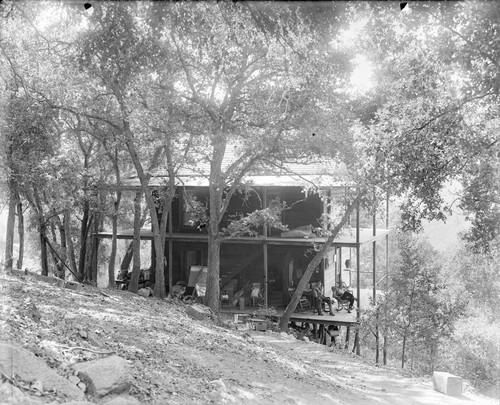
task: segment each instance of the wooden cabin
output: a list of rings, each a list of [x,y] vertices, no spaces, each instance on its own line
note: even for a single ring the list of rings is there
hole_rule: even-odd
[[[221,290],[230,296],[242,288],[261,283],[265,307],[284,308],[289,300],[289,288],[296,286],[311,259],[325,239],[311,233],[292,233],[266,227],[259,229],[258,236],[244,236],[225,239],[221,247],[221,264],[220,268]],[[323,181],[324,199],[316,193],[305,193],[305,188],[318,181],[317,167],[313,165],[296,165],[285,172],[249,176],[245,179],[251,183],[253,192],[246,194],[235,194],[231,200],[221,226],[226,226],[235,215],[245,214],[267,207],[273,200],[285,201],[288,208],[282,211],[281,220],[291,230],[302,227],[318,228],[322,226],[320,219],[329,209],[327,201],[335,196],[345,192],[345,186]],[[194,176],[191,172],[180,179],[177,194],[172,204],[166,239],[165,256],[165,278],[168,287],[174,285],[179,281],[188,281],[191,266],[206,266],[208,254],[207,232],[192,221],[193,217],[183,195],[195,196],[198,201],[208,201],[208,182],[206,178]],[[383,229],[376,229],[376,221],[364,221],[371,226],[364,227],[358,211],[330,249],[312,277],[311,282],[320,280],[324,282],[326,294],[331,296],[331,289],[336,279],[341,278],[349,284],[352,271],[360,280],[360,247],[371,243],[375,249],[375,240],[387,237],[388,231],[387,226]],[[118,233],[119,239],[133,239],[133,230],[127,230]],[[144,228],[141,232],[141,240],[152,240],[152,232]],[[349,273],[344,271],[343,264],[347,258],[354,264]],[[244,300],[247,306],[253,304],[248,290]],[[110,232],[100,232],[96,237],[105,238],[112,237]],[[138,187],[137,179],[131,179],[128,188]],[[360,297],[360,282],[354,288],[354,295]],[[375,276],[376,266],[374,259],[372,272]],[[155,182],[162,179],[153,180],[150,185],[155,188]],[[375,281],[372,289],[375,295]]]

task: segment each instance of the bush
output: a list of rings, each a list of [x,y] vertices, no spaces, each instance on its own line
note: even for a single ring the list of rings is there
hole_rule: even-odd
[[[461,319],[456,325],[455,331],[449,342],[444,342],[441,346],[441,364],[443,371],[447,371],[460,376],[470,381],[472,385],[485,393],[496,395],[500,394],[499,386],[500,382],[500,367],[499,363],[500,347],[500,325],[497,323],[491,323],[484,315],[480,314]]]

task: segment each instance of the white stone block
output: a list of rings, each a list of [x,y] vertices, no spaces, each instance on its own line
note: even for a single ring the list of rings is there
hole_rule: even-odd
[[[454,396],[462,396],[462,391],[463,383],[462,378],[451,374],[446,372],[441,372],[435,371],[433,374],[433,386],[434,390],[441,392],[447,395]]]

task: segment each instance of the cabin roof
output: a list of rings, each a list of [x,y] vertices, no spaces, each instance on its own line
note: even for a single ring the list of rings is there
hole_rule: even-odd
[[[345,187],[349,185],[344,179],[345,168],[340,168],[329,161],[310,161],[312,162],[294,163],[284,163],[277,166],[260,168],[251,172],[242,179],[242,182],[256,187],[260,186],[264,187],[269,186],[330,187]],[[176,184],[180,186],[197,187],[208,187],[209,183],[210,167],[208,163],[201,163],[191,168],[185,167],[180,169],[176,176]],[[166,184],[168,180],[167,174],[159,172],[152,177],[149,183],[150,187],[159,187]],[[132,188],[139,187],[140,183],[138,177],[131,177],[122,181],[124,188]],[[225,161],[223,165],[223,170],[227,170],[229,163]]]

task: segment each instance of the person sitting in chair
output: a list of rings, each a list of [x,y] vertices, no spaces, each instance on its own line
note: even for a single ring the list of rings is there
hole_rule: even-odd
[[[349,312],[350,313],[353,308],[354,302],[356,299],[352,294],[352,293],[348,291],[346,286],[343,283],[340,287],[334,286],[332,288],[333,298],[338,301],[349,301],[348,313]]]
[[[320,282],[319,280],[313,288],[312,291],[313,298],[315,299],[318,311],[318,315],[323,315],[323,309],[322,311],[323,303],[324,302],[328,303],[330,314],[335,317],[334,312],[332,306],[332,302],[330,298],[324,296],[324,291],[321,280]]]

